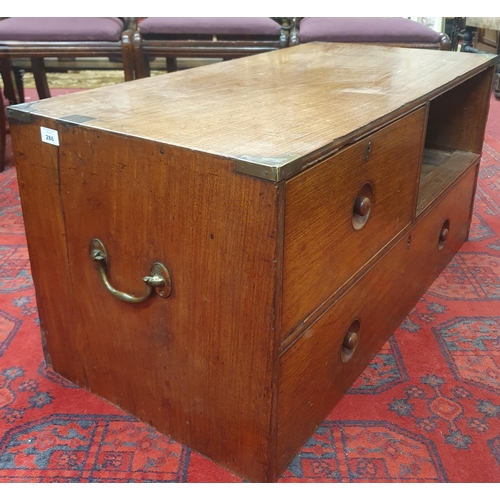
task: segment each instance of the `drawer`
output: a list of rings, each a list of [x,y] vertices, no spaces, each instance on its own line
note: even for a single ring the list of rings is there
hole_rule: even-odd
[[[287,182],[284,233],[283,306],[282,326],[283,340],[310,313],[350,278],[372,257],[412,221],[416,200],[416,191],[421,160],[425,109],[420,109],[362,140]],[[361,201],[365,203],[355,207]]]
[[[279,468],[283,469],[317,427],[328,415],[336,404],[407,315],[467,238],[474,187],[476,168],[470,168],[460,179],[453,188],[411,231],[407,231],[391,250],[312,325],[280,358],[280,377],[278,403],[278,458]],[[353,351],[342,346],[348,331],[356,332],[359,340]],[[443,225],[449,229],[446,241],[439,241]],[[350,341],[353,345],[356,339],[352,335]]]

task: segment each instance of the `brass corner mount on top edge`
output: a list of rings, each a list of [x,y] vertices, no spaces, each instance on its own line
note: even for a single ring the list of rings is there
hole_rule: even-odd
[[[248,175],[273,182],[278,182],[286,179],[301,171],[303,167],[303,158],[292,154],[274,158],[264,158],[245,156],[241,156],[235,160],[236,167],[235,170],[240,173]]]

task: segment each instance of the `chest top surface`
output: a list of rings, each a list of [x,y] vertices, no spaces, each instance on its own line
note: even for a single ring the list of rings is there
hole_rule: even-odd
[[[229,158],[278,170],[290,163],[325,148],[345,144],[349,138],[414,108],[443,89],[494,64],[494,56],[419,49],[314,42],[289,48],[178,72],[110,86],[11,107],[10,117],[25,113],[67,121],[86,120],[81,126],[123,134]]]

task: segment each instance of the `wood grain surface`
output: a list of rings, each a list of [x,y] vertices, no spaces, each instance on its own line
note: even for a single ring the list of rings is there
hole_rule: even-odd
[[[54,121],[47,119],[37,119],[33,124],[17,125],[11,122],[11,132],[25,229],[42,335],[42,343],[46,360],[57,372],[81,386],[89,387],[80,355],[87,346],[80,325],[74,321],[77,305],[73,294],[66,239],[67,235],[64,214],[60,201],[60,188],[58,162],[59,148],[40,141],[40,126],[54,129],[58,126]]]
[[[283,295],[283,320],[282,333],[283,339],[310,313],[358,271],[366,261],[370,259],[400,231],[413,220],[415,200],[422,154],[425,111],[423,107],[418,110],[344,150],[321,164],[300,174],[287,182],[286,190]],[[366,224],[357,231],[352,224],[353,207],[356,197],[366,182],[373,186],[372,207]],[[369,158],[365,159],[368,146],[370,150]]]
[[[426,140],[426,148],[437,149],[448,151],[460,150],[481,154],[488,112],[494,68],[492,67],[473,77],[434,99],[430,101],[428,126]]]
[[[479,160],[479,155],[474,153],[459,151],[448,153],[436,150],[425,150],[424,155],[424,161],[422,165],[420,178],[419,189],[416,212],[417,216],[431,203],[457,178],[473,163]]]
[[[422,104],[429,96],[441,93],[445,88],[493,63],[492,56],[475,54],[349,44],[335,44],[315,42],[254,56],[63,96],[30,105],[30,113],[56,118],[61,118],[75,114],[95,118],[82,126],[107,130],[231,158],[243,157],[276,167],[326,147],[339,147],[379,123]]]
[[[490,56],[362,45],[313,43],[260,55],[13,107],[11,125],[30,258],[46,358],[55,370],[250,481],[274,481],[467,238],[493,72]],[[117,290],[141,296],[152,264],[158,260],[169,269],[173,286],[170,298],[153,297],[141,304],[123,303],[107,291],[88,252],[92,237],[104,242],[109,256],[108,279]],[[288,180],[274,183],[237,172],[242,157],[278,168],[298,159],[311,167]],[[342,363],[340,353],[347,327],[359,319],[359,342],[350,360]],[[40,141],[40,125],[59,133],[60,147]],[[446,241],[438,243],[444,221],[449,225]],[[352,213],[362,216],[370,210],[364,225]],[[356,334],[346,344],[356,344]]]
[[[477,168],[470,168],[457,183],[456,188],[443,199],[431,213],[410,230],[411,242],[409,246],[407,234],[357,283],[345,294],[281,356],[280,387],[278,399],[278,471],[283,471],[291,459],[323,420],[410,311],[418,300],[466,240],[470,223],[470,211]],[[340,361],[342,342],[349,326],[357,318],[360,322],[359,343],[351,360],[346,363]],[[450,231],[444,249],[438,250],[438,239],[442,225],[447,218],[450,222]]]
[[[247,478],[264,482],[268,478],[272,393],[272,380],[275,369],[275,317],[278,192],[273,184],[233,173],[232,162],[139,140],[59,123],[60,148],[33,140],[40,132],[33,125],[15,127],[18,134],[39,145],[32,147],[16,138],[16,150],[22,150],[20,176],[33,271],[48,348],[56,370],[184,444],[192,447]],[[169,298],[154,297],[141,304],[129,304],[116,299],[106,290],[87,250],[92,237],[105,243],[109,256],[109,280],[117,290],[140,296],[146,288],[142,280],[155,260],[164,263],[170,271],[174,290]]]

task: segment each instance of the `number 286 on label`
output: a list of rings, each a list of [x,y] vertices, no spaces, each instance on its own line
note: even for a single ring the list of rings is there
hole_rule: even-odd
[[[41,135],[41,139],[43,142],[57,146],[59,146],[59,139],[57,130],[51,129],[44,127],[40,127]]]

